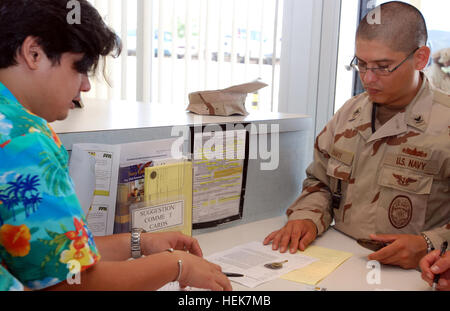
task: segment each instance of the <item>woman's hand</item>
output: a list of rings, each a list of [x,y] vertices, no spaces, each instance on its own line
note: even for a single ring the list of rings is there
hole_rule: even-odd
[[[178,250],[187,251],[192,254],[203,258],[203,253],[197,240],[196,239],[178,232],[160,232],[158,233],[143,233],[141,236],[142,250],[144,255],[148,255],[158,253],[166,250],[169,248],[173,248],[174,250]]]
[[[232,287],[229,280],[222,272],[221,267],[204,259],[185,252],[175,252],[178,257],[182,260],[182,271],[179,282],[181,288],[188,286],[213,290],[216,291],[231,291]]]

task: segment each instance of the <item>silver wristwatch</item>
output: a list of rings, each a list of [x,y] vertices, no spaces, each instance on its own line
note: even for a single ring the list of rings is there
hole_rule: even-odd
[[[145,230],[141,228],[133,228],[131,234],[131,255],[133,259],[139,258],[142,256],[141,245],[141,233],[145,233]]]

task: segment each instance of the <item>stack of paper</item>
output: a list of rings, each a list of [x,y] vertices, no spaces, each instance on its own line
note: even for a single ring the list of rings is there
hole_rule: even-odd
[[[353,255],[351,253],[329,249],[317,246],[310,246],[303,252],[297,252],[300,254],[318,259],[317,261],[305,267],[293,271],[280,277],[283,279],[311,285],[315,285],[322,280],[336,269],[343,263]]]
[[[265,246],[260,242],[252,242],[247,244],[241,245],[225,251],[217,253],[207,257],[206,259],[221,266],[223,271],[243,274],[245,277],[238,277],[231,279],[234,281],[248,287],[253,288],[268,281],[278,278],[282,275],[295,269],[307,266],[317,261],[317,259],[301,254],[280,253],[272,250],[270,245]],[[263,266],[268,263],[277,262],[285,262],[281,269],[273,270]]]

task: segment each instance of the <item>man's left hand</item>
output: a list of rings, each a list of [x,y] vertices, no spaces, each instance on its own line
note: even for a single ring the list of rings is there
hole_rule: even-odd
[[[377,235],[372,234],[369,238],[391,244],[372,254],[368,256],[369,260],[375,260],[383,264],[396,265],[406,269],[410,269],[417,268],[422,257],[426,256],[427,250],[427,245],[425,239],[419,235],[408,235],[404,234],[398,235],[387,235],[383,234]]]

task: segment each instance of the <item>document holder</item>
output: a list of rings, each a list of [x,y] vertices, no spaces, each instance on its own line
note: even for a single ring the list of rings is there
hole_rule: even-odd
[[[186,159],[178,162],[155,166],[145,168],[144,197],[143,201],[130,205],[131,228],[141,228],[149,232],[179,231],[187,235],[192,235],[192,162]]]

